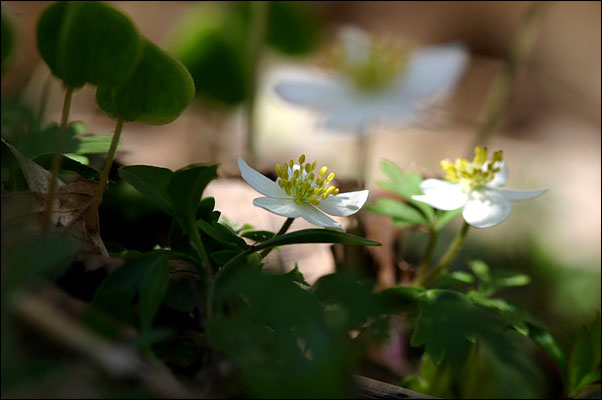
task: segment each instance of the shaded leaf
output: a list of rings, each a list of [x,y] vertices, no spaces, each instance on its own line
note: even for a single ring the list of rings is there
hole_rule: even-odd
[[[172,213],[169,196],[167,192],[167,187],[170,180],[174,175],[172,171],[166,168],[143,165],[136,165],[132,166],[124,166],[119,169],[119,175],[143,195],[167,213],[171,215]]]
[[[323,229],[305,229],[276,236],[271,239],[267,240],[252,247],[253,251],[257,251],[278,246],[305,243],[337,243],[347,245],[380,246],[380,243],[353,235],[347,233]]]
[[[142,331],[148,331],[157,312],[168,287],[169,279],[169,267],[167,262],[167,258],[162,252],[152,252],[144,256],[144,259],[147,263],[146,269],[141,279],[139,291],[139,312],[140,324]]]
[[[257,231],[248,231],[241,233],[240,237],[248,238],[257,242],[263,242],[274,237],[275,233],[270,231],[259,230]]]

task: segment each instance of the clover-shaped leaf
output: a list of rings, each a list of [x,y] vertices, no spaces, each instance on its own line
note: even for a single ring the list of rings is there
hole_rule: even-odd
[[[191,75],[180,62],[144,38],[142,55],[135,70],[123,84],[116,86],[99,86],[96,95],[96,103],[106,114],[115,119],[121,118],[127,121],[135,121],[148,124],[166,124],[177,118],[188,105],[194,96],[194,85]]]
[[[114,85],[124,81],[134,70],[142,53],[143,45],[142,38],[129,18],[114,8],[101,2],[91,1],[77,1],[73,2],[58,2],[51,5],[45,10],[38,21],[37,30],[38,48],[42,57],[56,76],[63,80],[67,86],[77,88],[88,82],[97,85]]]

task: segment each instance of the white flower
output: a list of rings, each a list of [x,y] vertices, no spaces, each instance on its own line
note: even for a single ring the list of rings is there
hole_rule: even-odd
[[[333,173],[328,174],[328,167],[323,167],[315,173],[316,163],[304,163],[306,158],[303,154],[296,165],[292,159],[289,163],[277,164],[276,168],[278,175],[277,181],[273,181],[252,168],[240,157],[238,157],[238,166],[243,179],[254,189],[265,196],[254,199],[253,204],[279,215],[291,218],[301,217],[311,223],[321,227],[344,231],[344,227],[323,213],[338,216],[349,216],[359,211],[368,198],[369,190],[364,190],[339,194],[339,189],[328,185],[334,177]]]
[[[547,189],[527,191],[510,190],[500,188],[506,183],[507,175],[507,167],[505,161],[502,161],[502,151],[495,152],[491,161],[487,161],[487,149],[477,145],[473,162],[463,159],[459,159],[453,164],[447,160],[441,161],[441,165],[447,173],[446,180],[432,179],[425,179],[420,186],[425,195],[413,195],[413,199],[424,202],[435,208],[446,210],[453,210],[464,206],[463,215],[466,222],[472,226],[479,228],[491,227],[504,221],[509,217],[512,207],[511,202],[531,199],[546,193]]]
[[[417,49],[405,58],[403,52],[395,51],[373,40],[364,32],[356,28],[346,28],[342,33],[343,53],[339,60],[340,74],[332,74],[324,76],[313,74],[302,80],[283,81],[275,85],[275,92],[285,100],[295,104],[313,108],[325,117],[324,123],[327,128],[338,130],[346,130],[361,134],[368,124],[385,120],[407,122],[411,119],[418,107],[430,101],[441,99],[453,89],[464,71],[468,58],[467,49],[459,43]]]

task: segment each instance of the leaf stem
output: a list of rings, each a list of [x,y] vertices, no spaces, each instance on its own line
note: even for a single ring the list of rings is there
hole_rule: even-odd
[[[447,251],[436,266],[422,279],[418,279],[415,283],[419,286],[427,287],[428,285],[432,283],[449,264],[453,259],[461,248],[470,227],[471,226],[467,223],[465,221],[460,231],[454,240],[450,245]]]
[[[86,226],[91,226],[93,223],[97,213],[107,182],[109,174],[113,161],[116,150],[121,134],[122,129],[124,122],[123,118],[119,118],[117,121],[114,134],[110,146],[101,176],[94,196],[85,218]]]
[[[52,176],[49,185],[45,208],[42,221],[42,231],[47,232],[50,226],[51,218],[51,210],[57,188],[57,176],[60,171],[62,158],[62,151],[67,133],[67,126],[72,97],[74,88],[70,87],[66,87],[66,88],[62,111],[58,137],[54,154],[52,159],[50,172]]]
[[[276,237],[281,235],[285,233],[291,225],[294,220],[294,218],[287,218],[286,220],[280,229],[275,235],[274,237]],[[260,253],[262,259],[266,257],[271,251],[274,248],[269,248],[267,249],[266,249]]]
[[[421,262],[419,266],[418,273],[416,279],[417,282],[421,282],[425,279],[428,269],[438,237],[438,230],[433,227],[429,227],[429,237],[426,248],[425,253]]]

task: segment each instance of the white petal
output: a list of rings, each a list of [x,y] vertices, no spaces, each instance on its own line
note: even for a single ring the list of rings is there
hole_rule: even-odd
[[[495,190],[505,198],[510,201],[520,201],[532,199],[546,193],[549,189],[542,189],[526,191],[519,190],[501,189],[497,189]]]
[[[287,101],[294,104],[305,106],[320,107],[329,102],[329,99],[339,91],[334,82],[329,81],[311,80],[300,80],[298,81],[284,81],[277,84],[274,89],[277,94],[282,98]]]
[[[280,199],[278,198],[264,197],[253,199],[253,204],[257,206],[265,209],[275,214],[291,218],[302,217],[303,211],[297,203],[292,198]]]
[[[495,174],[494,175],[493,179],[487,184],[487,186],[494,187],[501,187],[505,185],[507,180],[508,172],[508,170],[507,165],[505,161],[501,161],[500,166],[499,164],[500,170],[500,171]],[[494,165],[495,168],[498,165]]]
[[[478,193],[475,197],[468,201],[463,211],[463,216],[466,222],[472,226],[479,228],[484,228],[493,226],[502,222],[508,218],[512,209],[512,205],[506,198],[496,191],[491,190]]]
[[[330,196],[326,199],[322,200],[316,207],[325,213],[336,216],[348,216],[353,214],[360,210],[361,208],[367,200],[369,192],[368,190],[364,190],[360,191],[342,193],[335,196]]]
[[[238,157],[238,165],[242,178],[254,189],[265,196],[277,198],[286,198],[288,197],[282,188],[278,184],[252,168],[240,157]]]
[[[457,209],[465,205],[468,200],[468,195],[462,192],[462,190],[459,184],[437,179],[427,179],[420,183],[420,186],[425,195],[415,195],[411,197],[415,200],[420,201],[430,205],[435,208],[445,210],[452,210]]]
[[[296,204],[302,212],[300,216],[309,222],[315,225],[322,227],[336,230],[340,231],[344,231],[344,228],[340,224],[324,214],[312,205],[307,203],[300,205]]]
[[[468,61],[468,52],[465,46],[459,43],[454,43],[448,45],[423,48],[414,52],[409,59],[401,90],[416,100],[425,97],[429,97],[435,95],[442,95],[452,90],[458,82],[464,71]]]

